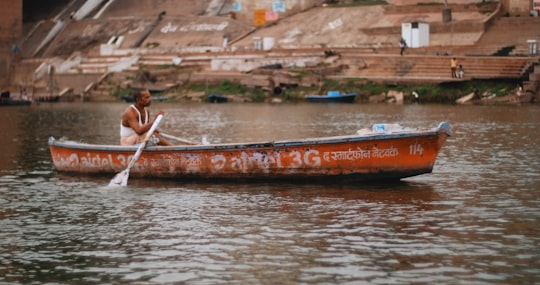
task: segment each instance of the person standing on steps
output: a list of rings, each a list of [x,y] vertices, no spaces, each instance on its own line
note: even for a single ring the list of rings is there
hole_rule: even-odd
[[[407,47],[407,44],[404,38],[401,38],[399,45],[400,47],[400,55],[402,56],[404,52]]]
[[[463,78],[465,73],[463,72],[465,72],[463,66],[464,65],[459,64],[457,71],[457,77],[459,78]]]
[[[450,61],[451,73],[452,78],[457,78],[457,70],[458,62],[456,58],[454,56]]]
[[[228,46],[228,37],[229,36],[225,35],[223,37],[223,50],[226,51]]]
[[[145,89],[141,90],[138,90],[133,93],[134,101],[135,103],[126,108],[122,115],[120,130],[120,144],[124,146],[131,145],[135,145],[143,142],[147,132],[149,131],[157,117],[165,113],[162,111],[158,111],[154,119],[155,120],[150,120],[150,113],[147,107],[151,106],[151,96],[149,91]],[[169,146],[173,145],[171,142],[161,136],[156,129],[149,142],[150,143],[165,146]]]
[[[523,87],[522,88],[521,84],[518,84],[515,91],[515,100],[518,102],[522,101],[520,100],[522,99],[520,99],[522,95]]]

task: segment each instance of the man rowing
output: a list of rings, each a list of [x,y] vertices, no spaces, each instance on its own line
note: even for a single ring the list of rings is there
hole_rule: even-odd
[[[124,146],[142,143],[147,133],[158,116],[165,114],[161,110],[157,112],[156,117],[150,122],[150,113],[147,107],[151,106],[151,96],[149,91],[145,89],[141,90],[137,90],[133,93],[134,101],[135,103],[126,108],[122,115],[120,130],[120,144]],[[171,142],[161,136],[156,129],[149,142],[155,144],[165,146],[169,146],[173,145]]]

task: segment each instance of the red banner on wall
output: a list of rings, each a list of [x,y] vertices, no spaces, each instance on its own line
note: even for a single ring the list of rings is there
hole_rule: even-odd
[[[266,20],[269,21],[277,21],[279,18],[279,13],[275,12],[267,12],[266,15]]]

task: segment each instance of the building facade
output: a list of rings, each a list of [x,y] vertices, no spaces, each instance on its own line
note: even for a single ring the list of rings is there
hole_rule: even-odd
[[[500,0],[501,3],[505,11],[511,16],[529,16],[532,11],[536,11],[536,13],[540,14],[540,0]]]

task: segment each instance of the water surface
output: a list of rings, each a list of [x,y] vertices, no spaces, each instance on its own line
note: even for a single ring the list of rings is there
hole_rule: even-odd
[[[154,103],[151,109],[167,111],[160,129],[174,135],[198,141],[205,135],[211,142],[259,141],[348,134],[374,123],[394,122],[413,127],[434,127],[442,120],[452,124],[452,135],[442,150],[432,173],[389,184],[318,184],[271,181],[254,183],[131,179],[127,188],[111,189],[106,186],[111,177],[70,176],[55,172],[47,147],[48,136],[65,137],[92,143],[118,143],[119,114],[127,105],[123,103],[59,103],[1,109],[0,121],[3,132],[0,140],[0,283],[28,284],[49,283],[227,284],[534,284],[540,277],[540,173],[539,146],[540,108],[536,106],[346,105],[303,104],[281,105],[249,104],[176,104]]]

